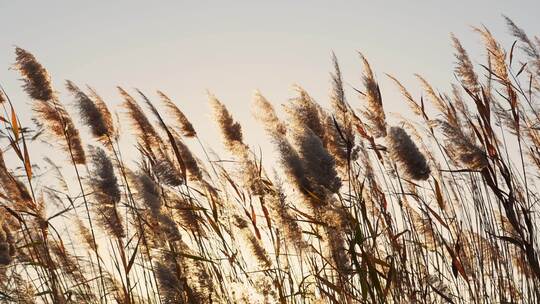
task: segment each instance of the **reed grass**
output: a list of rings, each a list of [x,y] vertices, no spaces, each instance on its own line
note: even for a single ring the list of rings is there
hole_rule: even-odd
[[[274,146],[278,166],[265,168],[262,154],[250,147],[243,135],[247,131],[217,96],[209,94],[215,125],[223,137],[224,157],[211,153],[179,104],[159,90],[153,96],[139,90],[118,89],[124,115],[115,121],[114,112],[95,89],[67,81],[66,86],[74,101],[61,100],[46,69],[28,50],[15,48],[15,66],[22,78],[22,88],[32,101],[36,125],[25,127],[7,91],[0,90],[2,149],[0,165],[0,303],[478,303],[538,303],[540,299],[540,252],[538,230],[538,187],[540,163],[540,118],[537,98],[540,93],[540,41],[531,38],[509,18],[504,17],[515,43],[506,50],[486,27],[474,29],[484,42],[487,63],[475,64],[457,37],[450,35],[456,58],[450,93],[439,92],[423,77],[416,74],[422,94],[415,97],[397,78],[387,75],[397,86],[385,89],[399,92],[415,117],[394,122],[387,113],[380,84],[367,58],[360,54],[363,75],[356,93],[360,100],[350,102],[337,58],[333,54],[329,108],[322,107],[305,89],[295,85],[294,96],[283,107],[284,117],[261,92],[254,93],[254,113]],[[58,165],[38,150],[40,140],[52,140],[61,160]],[[121,150],[120,139],[129,135],[136,139],[133,148]]]

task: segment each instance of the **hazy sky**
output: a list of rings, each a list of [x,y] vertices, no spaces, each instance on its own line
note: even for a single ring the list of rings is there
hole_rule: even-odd
[[[535,12],[540,11],[540,1],[265,1],[18,1],[0,0],[0,82],[16,101],[18,108],[27,109],[28,100],[20,91],[17,72],[8,69],[14,61],[14,44],[32,52],[48,69],[58,90],[63,90],[64,79],[94,86],[111,104],[120,102],[114,86],[121,85],[128,89],[138,87],[155,99],[155,90],[160,89],[169,94],[186,113],[207,143],[216,147],[215,125],[211,123],[206,93],[207,89],[216,94],[242,123],[250,144],[265,146],[266,139],[251,117],[251,102],[254,89],[260,89],[274,104],[281,104],[294,95],[290,85],[297,83],[303,86],[319,101],[326,103],[330,85],[331,51],[337,53],[346,83],[357,88],[360,84],[361,67],[356,51],[361,51],[367,56],[381,83],[385,108],[391,112],[400,112],[405,109],[403,100],[383,74],[388,72],[399,78],[418,96],[418,85],[411,74],[420,73],[441,90],[447,90],[453,78],[452,67],[454,61],[448,33],[455,33],[478,62],[483,59],[480,39],[469,26],[485,24],[497,37],[502,38],[504,47],[509,49],[512,41],[508,34],[501,14],[507,15],[532,36],[540,31],[540,22]],[[360,101],[351,93],[348,101],[356,108],[361,106]]]

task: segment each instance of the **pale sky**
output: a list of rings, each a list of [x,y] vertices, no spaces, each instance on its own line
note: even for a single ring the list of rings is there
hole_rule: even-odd
[[[62,91],[65,78],[93,86],[113,105],[121,101],[114,87],[119,84],[127,89],[138,87],[156,100],[155,90],[160,89],[167,93],[189,117],[205,142],[214,147],[220,147],[205,93],[208,89],[224,102],[243,125],[249,144],[267,148],[267,139],[250,114],[253,91],[258,89],[277,106],[293,96],[292,84],[300,84],[317,100],[326,105],[330,85],[331,51],[336,52],[347,84],[360,87],[361,66],[356,50],[365,54],[380,80],[385,108],[390,112],[401,112],[405,109],[404,102],[383,73],[390,73],[399,79],[419,97],[418,85],[412,73],[422,73],[437,89],[446,90],[454,79],[452,70],[454,59],[449,37],[450,32],[456,33],[477,63],[482,60],[481,40],[469,27],[486,25],[508,50],[513,41],[508,34],[502,14],[509,16],[532,37],[540,31],[540,23],[536,12],[540,12],[540,1],[324,1],[39,1],[18,1],[0,0],[0,82],[15,101],[23,120],[28,118],[27,112],[29,100],[21,91],[16,71],[7,69],[14,63],[14,45],[31,51],[50,72],[57,90]],[[356,109],[362,105],[349,88],[349,101]]]

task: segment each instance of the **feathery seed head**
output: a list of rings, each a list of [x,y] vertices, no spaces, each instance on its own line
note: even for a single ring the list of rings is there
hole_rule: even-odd
[[[323,194],[326,190],[332,193],[337,193],[341,186],[341,181],[337,174],[335,167],[335,160],[324,147],[320,138],[316,136],[314,132],[309,129],[294,130],[296,131],[293,135],[298,148],[297,149],[303,164],[306,176],[313,186],[318,187],[322,187],[317,194],[321,200],[325,197]]]
[[[114,131],[110,114],[105,104],[101,106],[92,99],[85,93],[74,83],[72,81],[66,80],[66,88],[73,94],[76,100],[76,106],[79,110],[79,114],[86,125],[89,126],[93,136],[102,142],[107,143],[109,138],[113,136]]]
[[[165,106],[169,109],[176,120],[177,123],[182,135],[186,137],[194,137],[197,135],[195,129],[191,123],[185,115],[174,103],[170,98],[161,91],[157,91],[157,92]]]
[[[419,150],[408,134],[401,127],[390,127],[387,138],[386,137],[390,157],[401,165],[406,175],[410,178],[417,180],[424,180],[428,178],[430,173],[430,169],[423,154]]]
[[[231,153],[236,154],[244,152],[244,147],[242,131],[241,125],[237,122],[235,122],[232,116],[227,109],[214,95],[209,95],[210,102],[214,112],[214,116],[216,119],[221,131],[223,137],[224,143],[226,147]]]
[[[476,73],[474,71],[473,65],[466,51],[463,47],[460,41],[452,34],[451,36],[452,42],[456,52],[455,57],[457,60],[457,64],[455,68],[455,72],[461,80],[464,86],[474,94],[478,94],[480,91],[480,87]]]
[[[98,216],[99,222],[105,230],[118,238],[124,237],[125,233],[121,218],[117,209],[117,205],[121,198],[121,193],[118,184],[117,178],[115,174],[113,165],[109,158],[104,150],[98,147],[93,147],[91,150],[91,158],[93,167],[91,171],[92,177],[89,181],[93,189],[93,195],[96,199],[96,203],[94,207],[95,211]]]
[[[381,92],[372,70],[366,58],[361,54],[359,54],[364,65],[364,69],[363,82],[365,91],[363,97],[367,103],[367,104],[363,113],[366,118],[370,123],[370,128],[374,137],[382,137],[386,136],[386,119],[383,107]]]
[[[258,120],[262,122],[266,131],[271,134],[275,134],[277,136],[285,136],[287,132],[287,129],[285,125],[278,117],[272,104],[257,90],[255,93],[254,101],[256,109],[254,115]]]
[[[441,127],[442,131],[446,137],[446,148],[452,158],[453,159],[470,169],[480,170],[488,165],[488,161],[487,156],[482,149],[472,142],[459,128],[452,126],[446,121],[437,120],[438,125]]]
[[[15,66],[19,71],[23,77],[23,87],[27,94],[32,98],[39,101],[46,102],[55,99],[55,95],[53,90],[49,73],[37,60],[31,53],[17,46],[15,50],[16,56],[16,62]]]

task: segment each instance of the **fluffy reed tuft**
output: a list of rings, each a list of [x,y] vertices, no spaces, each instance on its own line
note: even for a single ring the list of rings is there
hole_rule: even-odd
[[[38,61],[31,53],[21,48],[17,47],[15,48],[16,58],[16,62],[15,66],[19,71],[23,77],[24,85],[23,83],[23,88],[30,97],[38,101],[47,102],[56,98],[53,90],[49,73]]]
[[[153,215],[156,215],[160,213],[162,204],[159,188],[155,181],[147,174],[145,172],[141,172],[139,175],[135,176],[135,180],[138,192],[138,196],[143,203],[147,206]]]
[[[237,122],[235,122],[232,116],[227,109],[214,95],[209,95],[210,103],[213,109],[214,116],[221,131],[224,141],[226,147],[231,153],[236,154],[244,150],[243,138],[241,125]]]
[[[365,91],[363,94],[363,98],[367,104],[366,109],[362,112],[366,118],[370,123],[370,128],[374,137],[382,137],[386,136],[386,117],[384,111],[380,89],[370,65],[366,58],[361,53],[360,56],[364,66],[363,83]]]
[[[472,93],[477,95],[480,91],[480,87],[476,73],[474,71],[473,65],[466,51],[463,47],[460,41],[452,34],[451,36],[452,42],[456,52],[455,57],[457,61],[455,72],[462,81],[463,85]]]
[[[79,88],[76,84],[68,80],[66,82],[66,88],[72,93],[75,98],[75,104],[79,111],[79,114],[85,124],[90,127],[93,136],[106,145],[108,145],[114,135],[114,127],[112,121],[111,115],[106,105],[96,93],[92,92],[95,99],[91,98]]]
[[[287,129],[284,123],[280,121],[278,117],[272,104],[257,90],[254,97],[255,108],[256,106],[255,114],[256,118],[262,122],[266,132],[272,133],[278,136],[285,136],[287,132]]]
[[[97,215],[100,221],[101,226],[108,232],[117,238],[121,238],[125,237],[125,232],[120,215],[117,208],[121,198],[121,193],[118,184],[117,178],[115,174],[113,165],[105,151],[97,147],[91,148],[91,157],[93,169],[91,173],[93,177],[89,182],[93,190],[93,195],[96,201],[94,208]]]
[[[538,46],[535,46],[528,36],[524,30],[519,27],[507,16],[503,15],[503,16],[512,35],[525,45],[521,47],[526,53],[529,57],[540,59],[540,55],[537,49]]]
[[[473,143],[459,128],[452,126],[446,121],[437,120],[437,122],[446,137],[447,146],[446,147],[453,159],[470,169],[480,170],[488,165],[488,161],[487,156],[482,149]]]
[[[60,140],[64,149],[73,159],[76,164],[86,164],[86,159],[85,152],[82,145],[82,141],[80,137],[79,131],[75,126],[70,116],[61,103],[55,100],[52,100],[48,102],[40,102],[34,104],[34,110],[37,114],[45,123],[49,132]]]
[[[94,252],[98,249],[98,245],[93,240],[91,232],[85,225],[81,219],[80,218],[76,218],[75,223],[79,235],[84,244],[87,248],[93,252]]]
[[[449,115],[448,110],[448,108],[440,94],[437,94],[431,85],[425,78],[418,74],[415,74],[416,77],[420,82],[429,99],[440,112],[447,116]]]
[[[27,187],[18,179],[10,172],[6,166],[2,152],[0,150],[0,179],[1,185],[7,196],[9,200],[23,210],[28,208],[32,208],[34,204],[33,200]]]
[[[334,157],[337,165],[346,171],[351,162],[357,160],[359,150],[355,149],[356,144],[355,131],[353,127],[353,111],[346,100],[341,71],[337,58],[333,52],[332,57],[332,61],[334,65],[334,72],[331,76],[332,80],[332,87],[330,99],[331,104],[334,114],[324,113],[325,137],[323,141],[326,148]]]
[[[117,87],[120,93],[124,100],[123,105],[127,111],[128,115],[135,130],[139,141],[141,146],[149,149],[156,150],[161,146],[163,141],[153,126],[150,122],[145,114],[142,109],[132,96],[121,87]]]
[[[424,180],[429,178],[430,169],[423,154],[419,150],[408,134],[401,127],[391,127],[389,130],[388,135],[386,139],[390,156],[393,160],[401,164],[405,174],[410,178],[417,180]]]
[[[295,90],[299,95],[289,101],[291,102],[286,105],[285,109],[290,118],[291,126],[300,129],[309,129],[318,137],[323,141],[325,138],[325,131],[323,118],[321,114],[322,110],[319,106],[304,89],[299,86],[295,86]]]
[[[118,137],[117,131],[115,127],[112,115],[106,103],[103,99],[93,87],[87,86],[89,92],[89,96],[95,104],[101,115],[104,121],[105,127],[106,125],[109,131],[109,136]]]
[[[281,137],[274,137],[273,140],[277,150],[279,154],[279,158],[284,171],[284,173],[290,183],[298,190],[305,195],[309,195],[313,191],[309,182],[306,176],[305,170],[301,159],[298,153],[291,144],[287,138]]]
[[[264,269],[271,267],[272,263],[265,248],[262,245],[260,241],[250,230],[248,226],[248,222],[240,216],[235,215],[234,217],[235,225],[239,228],[242,233],[248,244],[247,244],[251,252],[256,259],[260,266]]]
[[[165,303],[187,303],[186,298],[184,284],[182,281],[183,277],[179,277],[178,267],[174,259],[170,253],[163,253],[161,258],[157,263],[156,271],[156,275],[159,285],[161,292],[162,301]]]
[[[289,243],[298,248],[301,249],[307,248],[307,243],[303,239],[302,230],[294,214],[287,205],[286,198],[282,188],[281,181],[278,184],[268,197],[270,207],[273,217],[279,226],[283,229],[285,238]]]
[[[297,150],[304,168],[305,175],[312,185],[317,185],[319,187],[314,193],[319,199],[324,200],[327,192],[332,193],[337,193],[342,185],[336,170],[334,157],[328,153],[319,137],[316,136],[314,132],[309,129],[305,129],[301,130],[296,130],[293,136],[297,146]]]
[[[195,129],[191,123],[185,115],[174,103],[170,98],[161,91],[157,91],[158,94],[166,107],[171,113],[176,120],[177,123],[182,135],[189,138],[197,136]]]
[[[494,72],[499,79],[507,83],[510,83],[506,61],[506,53],[491,33],[487,28],[483,27],[484,28],[474,28],[483,38],[487,53],[487,56],[492,60],[493,64]]]
[[[186,167],[186,169],[189,174],[189,178],[192,180],[202,182],[203,178],[201,169],[198,164],[197,160],[187,145],[179,139],[177,139],[176,142],[177,147]]]

